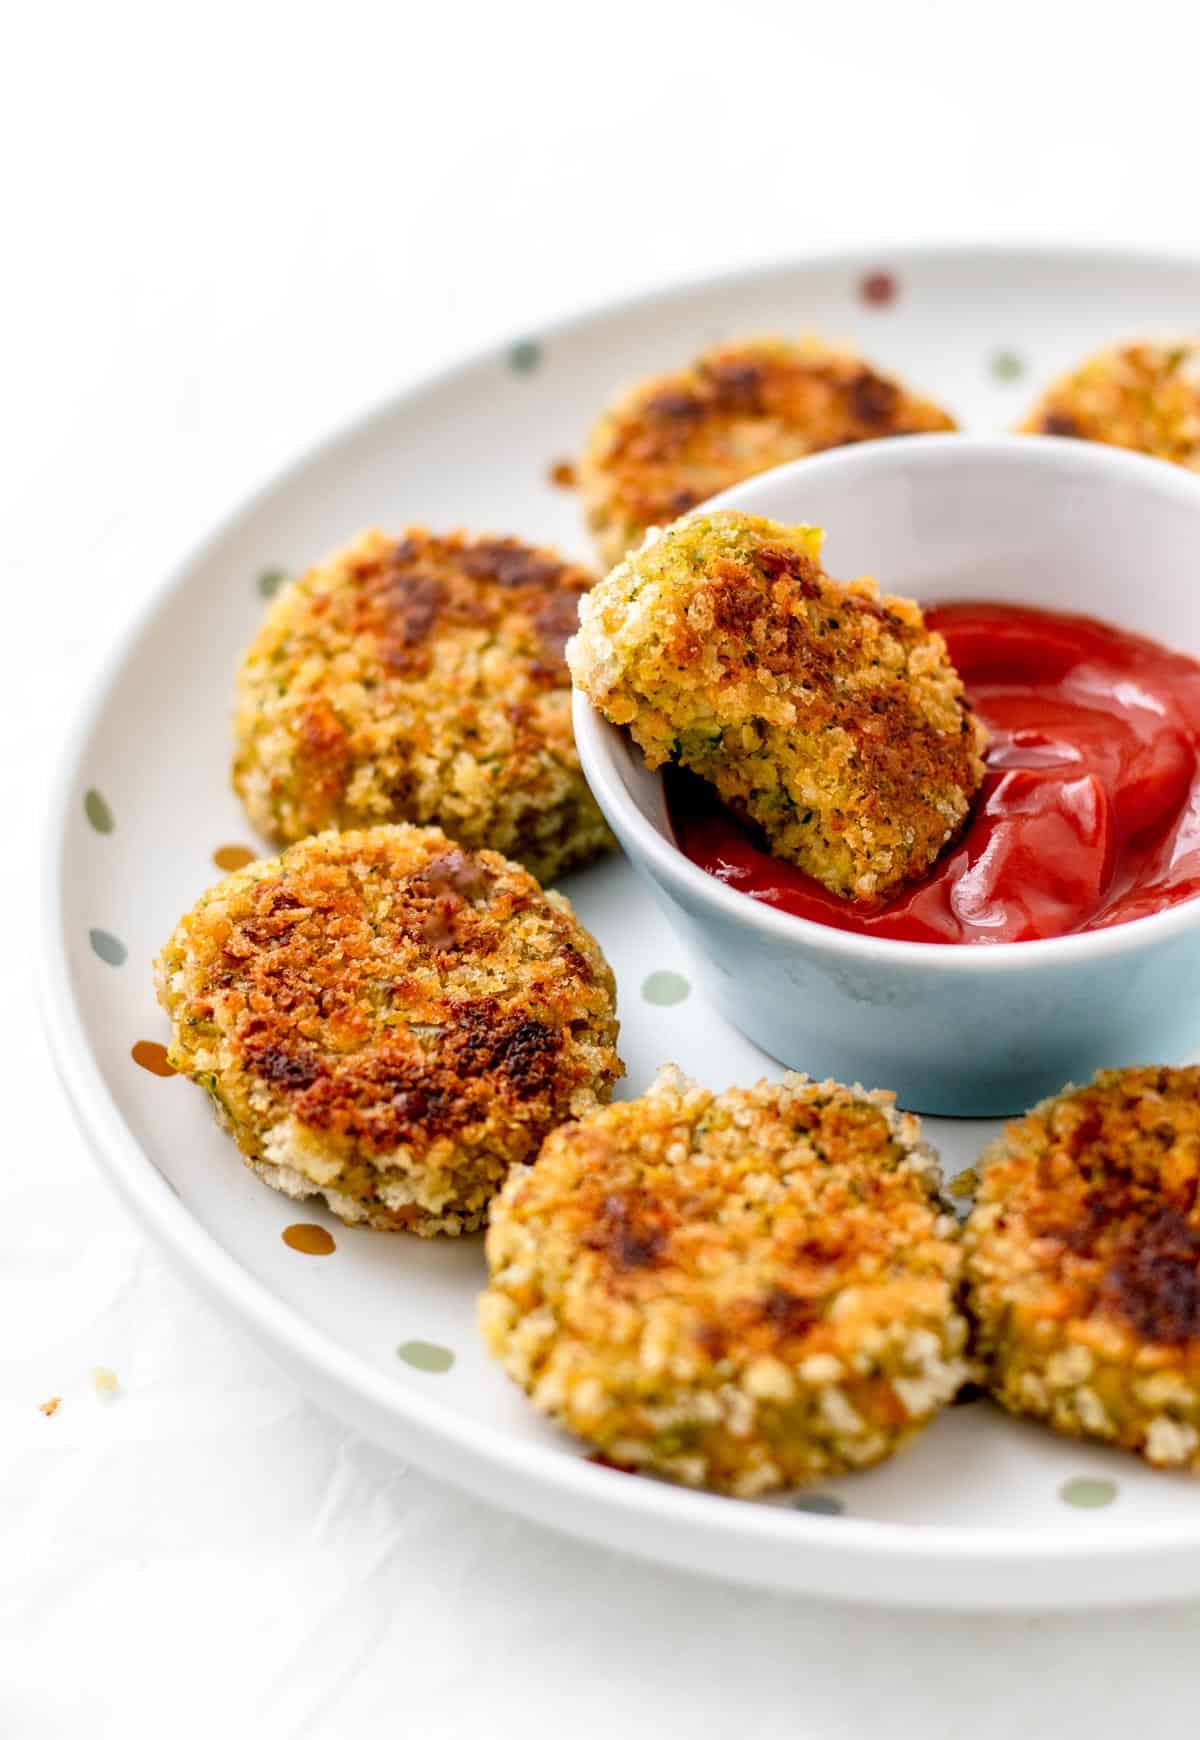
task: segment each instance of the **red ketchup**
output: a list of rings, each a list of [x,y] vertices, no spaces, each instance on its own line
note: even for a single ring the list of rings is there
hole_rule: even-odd
[[[965,832],[925,878],[880,904],[866,905],[834,896],[793,866],[768,854],[754,835],[722,808],[709,787],[686,773],[668,771],[668,805],[678,844],[689,858],[713,876],[767,904],[831,927],[909,941],[966,944],[1024,941],[1104,928],[1155,913],[1200,893],[1200,663],[1149,640],[1086,618],[999,604],[962,603],[926,610],[926,622],[943,635],[972,702],[989,730],[988,770]]]

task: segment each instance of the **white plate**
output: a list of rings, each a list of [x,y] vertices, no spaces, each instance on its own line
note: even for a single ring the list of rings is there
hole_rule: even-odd
[[[594,1540],[739,1580],[866,1601],[985,1607],[1115,1603],[1200,1593],[1200,1485],[1008,1419],[985,1401],[951,1410],[895,1462],[801,1501],[756,1504],[695,1494],[599,1467],[535,1415],[481,1349],[473,1317],[483,1266],[479,1239],[435,1242],[334,1228],[337,1252],[317,1259],[284,1247],[280,1230],[304,1215],[249,1174],[190,1083],[157,1078],[130,1060],[133,1043],[167,1037],[151,988],[150,961],[177,917],[215,877],[214,848],[254,841],[228,788],[228,717],[232,667],[261,615],[260,575],[298,569],[369,522],[397,528],[409,519],[515,533],[587,553],[575,498],[548,481],[550,463],[569,454],[613,387],[731,333],[812,328],[849,338],[981,429],[1009,426],[1045,377],[1094,346],[1139,328],[1192,326],[1200,310],[1200,263],[1081,252],[944,249],[810,262],[688,288],[589,316],[477,360],[400,398],[313,452],[254,498],[171,576],[105,670],[69,750],[52,808],[43,948],[47,1021],[65,1084],[100,1161],[152,1234],[318,1398],[367,1433],[489,1498]],[[608,953],[620,984],[625,1093],[639,1093],[665,1058],[718,1087],[778,1071],[691,992],[691,967],[624,862],[610,861],[572,879],[567,890]],[[929,1120],[949,1174],[973,1159],[990,1126]],[[890,274],[891,301],[867,301],[862,286],[871,273]]]

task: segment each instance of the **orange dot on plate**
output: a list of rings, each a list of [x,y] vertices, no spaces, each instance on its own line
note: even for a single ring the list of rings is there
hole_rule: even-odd
[[[237,844],[221,845],[213,851],[212,858],[214,863],[218,868],[230,872],[235,871],[256,860],[257,854],[250,848]]]
[[[306,1223],[296,1223],[285,1228],[282,1233],[283,1242],[291,1248],[304,1254],[317,1255],[327,1255],[333,1253],[336,1248],[335,1241],[331,1233],[324,1227],[318,1224]]]
[[[168,1060],[166,1049],[161,1043],[139,1039],[131,1048],[131,1056],[134,1062],[154,1075],[166,1078],[178,1073]]]

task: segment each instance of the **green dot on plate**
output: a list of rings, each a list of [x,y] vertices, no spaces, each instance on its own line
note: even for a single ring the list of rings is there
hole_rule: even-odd
[[[104,930],[92,927],[89,931],[89,941],[94,952],[101,960],[114,967],[118,967],[125,963],[128,951],[125,944],[118,938]]]
[[[440,1345],[421,1340],[412,1340],[399,1345],[396,1350],[398,1357],[407,1364],[418,1370],[434,1373],[442,1373],[450,1369],[454,1362],[455,1356],[451,1350]]]
[[[509,367],[515,372],[523,374],[530,373],[538,367],[542,359],[542,348],[536,341],[527,339],[518,342],[510,347],[507,357]]]
[[[1059,1489],[1059,1496],[1065,1502],[1078,1508],[1100,1508],[1110,1504],[1117,1498],[1118,1490],[1116,1482],[1108,1478],[1076,1477],[1065,1482]]]
[[[646,1001],[652,1004],[666,1006],[676,1004],[686,999],[691,991],[689,981],[681,974],[667,970],[659,970],[648,975],[642,983],[642,994]]]
[[[286,580],[287,576],[285,570],[278,568],[269,568],[261,571],[258,575],[256,581],[256,587],[259,594],[265,599],[272,598]]]
[[[801,1511],[813,1514],[834,1516],[843,1514],[845,1509],[844,1501],[831,1494],[816,1492],[801,1495],[792,1501],[792,1508]]]
[[[108,804],[100,792],[94,788],[89,788],[83,797],[85,814],[92,827],[100,834],[108,834],[113,832],[115,824],[113,814]]]
[[[1012,350],[1001,349],[992,353],[989,364],[990,372],[994,379],[1003,382],[1011,382],[1019,379],[1025,374],[1025,364],[1023,359]]]

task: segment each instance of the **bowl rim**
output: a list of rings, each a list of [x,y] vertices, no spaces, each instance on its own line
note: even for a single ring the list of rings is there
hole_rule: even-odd
[[[35,945],[38,1003],[53,1062],[87,1146],[123,1202],[207,1301],[252,1330],[304,1390],[336,1394],[378,1422],[403,1429],[411,1455],[432,1473],[547,1523],[546,1509],[531,1495],[548,1492],[573,1511],[563,1530],[614,1547],[615,1521],[629,1525],[621,1545],[654,1563],[663,1560],[649,1535],[656,1529],[678,1543],[715,1533],[730,1547],[763,1554],[752,1574],[729,1566],[725,1576],[755,1586],[829,1594],[832,1568],[851,1561],[945,1574],[959,1566],[974,1573],[975,1588],[965,1610],[985,1612],[1014,1604],[984,1592],[985,1579],[1005,1569],[1040,1570],[1052,1582],[1038,1608],[1087,1608],[1097,1603],[1079,1590],[1077,1568],[1122,1570],[1131,1578],[1168,1564],[1180,1566],[1192,1591],[1191,1567],[1200,1564],[1200,1526],[1172,1518],[1134,1524],[1089,1516],[1086,1534],[1070,1520],[1039,1525],[937,1525],[783,1510],[629,1478],[553,1447],[520,1440],[387,1376],[297,1313],[238,1261],[174,1194],[121,1114],[92,1052],[73,989],[70,950],[61,919],[69,833],[79,799],[88,743],[116,678],[157,616],[189,582],[194,570],[277,494],[347,444],[389,421],[410,397],[452,385],[504,352],[503,335],[449,366],[408,380],[360,413],[338,419],[322,436],[302,440],[284,461],[266,468],[228,511],[185,539],[182,550],[115,626],[58,744],[43,812],[39,859],[40,904]],[[1116,269],[1134,262],[1148,270],[1200,268],[1197,250],[1064,244],[1026,239],[956,243],[939,239],[834,249],[782,261],[775,258],[588,304],[538,326],[542,343],[586,328],[594,321],[738,284],[815,268],[864,271],[878,264],[881,248],[895,267],[1018,256]],[[802,1580],[782,1574],[784,1560],[804,1556],[813,1568]],[[963,1600],[957,1584],[953,1598],[925,1597],[924,1606],[950,1606]],[[712,1564],[696,1556],[693,1572],[714,1575]],[[835,1597],[860,1604],[869,1598],[856,1593]]]
[[[692,862],[674,840],[649,821],[629,794],[617,763],[629,744],[625,733],[608,722],[577,686],[572,697],[573,725],[584,773],[606,818],[623,839],[627,836],[657,879],[730,921],[775,940],[861,962],[992,974],[1098,961],[1153,947],[1200,926],[1200,894],[1162,910],[1109,927],[1048,938],[983,945],[911,941],[840,930],[771,906],[727,884]],[[1065,437],[941,432],[881,439],[811,455],[755,475],[704,503],[696,512],[702,514],[726,508],[757,512],[756,496],[790,476],[919,467],[934,462],[953,467],[985,461],[1004,467],[1017,465],[1064,477],[1112,475],[1194,508],[1200,545],[1200,478],[1162,460],[1120,448]]]

